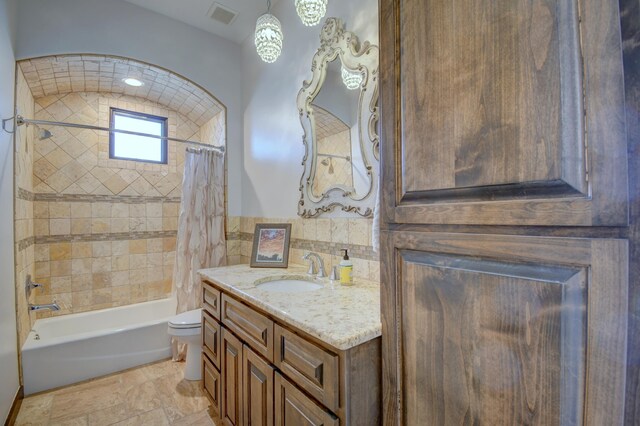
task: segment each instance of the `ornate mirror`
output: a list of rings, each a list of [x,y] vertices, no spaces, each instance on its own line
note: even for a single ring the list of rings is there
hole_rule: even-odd
[[[377,132],[378,113],[377,109],[378,91],[378,47],[365,42],[361,44],[354,34],[344,30],[343,22],[336,18],[327,18],[321,32],[321,44],[313,59],[311,69],[314,77],[309,81],[305,81],[296,99],[304,134],[305,154],[303,160],[304,171],[300,183],[301,196],[298,206],[298,215],[305,217],[314,217],[338,208],[345,212],[352,212],[365,217],[372,216],[378,186],[379,152],[379,138]]]

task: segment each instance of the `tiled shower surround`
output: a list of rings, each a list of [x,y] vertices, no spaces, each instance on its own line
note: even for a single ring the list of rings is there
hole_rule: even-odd
[[[82,129],[43,126],[54,134],[50,139],[38,140],[33,134],[34,127],[20,127],[25,136],[16,143],[16,164],[25,164],[16,170],[16,258],[20,344],[24,342],[35,318],[106,308],[167,297],[171,291],[177,226],[184,162],[184,146],[174,142],[168,142],[168,165],[162,165],[131,161],[109,159],[109,133]],[[20,112],[27,118],[78,123],[108,127],[110,107],[168,117],[168,136],[220,145],[224,143],[225,131],[224,111],[210,118],[203,114],[195,121],[156,102],[122,94],[89,92],[53,94],[33,99],[19,67],[18,72],[18,104],[23,106]],[[24,294],[24,279],[28,272],[44,287],[35,291],[30,302],[40,304],[55,301],[62,307],[58,313],[42,312],[28,316]]]

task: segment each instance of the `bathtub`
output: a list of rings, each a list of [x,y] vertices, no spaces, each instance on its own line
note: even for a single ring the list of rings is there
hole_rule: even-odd
[[[22,350],[22,364],[25,395],[31,394],[97,377],[170,357],[170,338],[167,332],[167,321],[176,313],[176,300],[171,298],[120,307],[37,320],[34,325]]]

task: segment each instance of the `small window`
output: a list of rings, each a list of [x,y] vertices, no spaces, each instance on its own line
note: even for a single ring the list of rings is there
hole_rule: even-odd
[[[122,133],[110,132],[110,158],[128,160],[167,164],[167,140],[155,138],[133,135]],[[167,118],[113,108],[111,108],[110,127],[115,129],[155,135],[163,137],[167,137]]]

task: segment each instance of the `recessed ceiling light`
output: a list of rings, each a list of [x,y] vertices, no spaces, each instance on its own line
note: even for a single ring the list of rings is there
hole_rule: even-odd
[[[137,79],[133,78],[124,78],[122,81],[126,84],[130,86],[137,87],[143,86],[144,84],[143,82]]]

